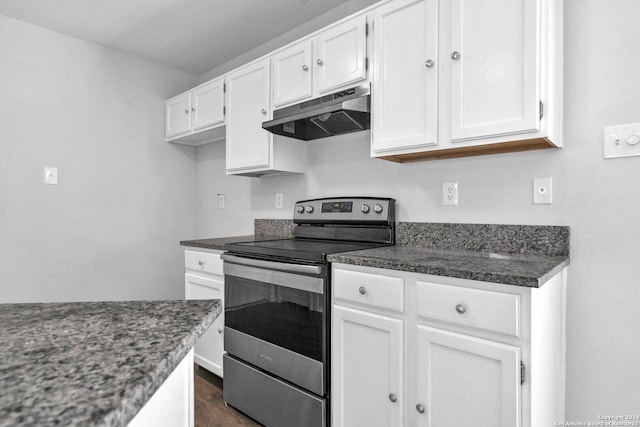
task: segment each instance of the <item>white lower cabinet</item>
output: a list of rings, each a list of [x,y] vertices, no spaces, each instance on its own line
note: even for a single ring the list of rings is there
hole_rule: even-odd
[[[185,257],[186,272],[185,277],[185,299],[218,299],[222,301],[222,310],[224,310],[224,279],[220,255],[223,251],[207,252],[185,250]],[[222,312],[200,339],[194,347],[195,351],[194,358],[196,364],[223,378],[223,365],[222,358],[224,351],[224,312]]]
[[[561,271],[540,288],[532,288],[333,263],[332,384],[332,426],[543,427],[564,419],[564,290],[566,283],[566,270]]]
[[[332,367],[333,371],[332,398],[333,424],[337,426],[401,426],[403,411],[398,396],[402,395],[403,345],[403,320],[336,305],[333,309],[333,342]]]

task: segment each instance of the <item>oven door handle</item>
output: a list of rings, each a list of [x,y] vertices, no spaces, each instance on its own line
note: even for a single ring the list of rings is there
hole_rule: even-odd
[[[320,274],[322,273],[322,266],[283,263],[240,257],[224,253],[220,256],[224,261],[236,264],[255,267],[271,269],[293,273]]]

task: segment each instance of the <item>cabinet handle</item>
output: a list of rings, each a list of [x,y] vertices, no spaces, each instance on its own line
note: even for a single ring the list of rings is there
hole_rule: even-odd
[[[189,109],[185,109],[185,114],[188,114],[189,113]]]
[[[366,290],[365,287],[361,286],[360,288],[359,286],[359,292],[361,295],[365,295],[366,294]]]
[[[266,115],[267,112],[266,109],[262,108],[264,109],[261,109],[261,113],[264,115]]]
[[[204,265],[204,261],[202,260],[198,260],[198,264],[199,266],[203,266]]]
[[[393,403],[394,403],[397,401],[397,397],[396,394],[392,393],[391,392],[388,396],[389,400]]]
[[[422,404],[417,404],[416,407],[417,412],[421,414],[423,414],[425,411],[425,406]]]
[[[452,60],[456,60],[460,59],[460,53],[457,51],[453,51],[450,56]]]
[[[303,65],[302,68],[303,71],[308,71],[308,67],[307,65]]]
[[[457,304],[455,308],[458,313],[460,314],[464,314],[466,311],[466,309],[464,305],[461,304]]]
[[[426,69],[427,68],[432,68],[435,64],[433,60],[430,59],[425,62]]]
[[[323,60],[321,59],[317,59],[317,64],[319,65],[323,65]]]
[[[221,328],[219,328],[218,331],[219,334],[222,334],[223,333],[223,329]]]
[[[194,112],[196,111],[195,107],[191,107],[191,111]]]

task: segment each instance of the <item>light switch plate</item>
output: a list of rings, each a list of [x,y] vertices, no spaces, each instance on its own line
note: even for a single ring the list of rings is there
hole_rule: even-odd
[[[57,168],[53,167],[44,167],[44,184],[57,185],[58,183],[58,172]]]
[[[640,156],[640,123],[622,125],[606,127],[604,129],[604,158],[615,158],[635,156]]]
[[[533,204],[552,204],[552,177],[547,177],[545,178],[535,178],[533,181]]]

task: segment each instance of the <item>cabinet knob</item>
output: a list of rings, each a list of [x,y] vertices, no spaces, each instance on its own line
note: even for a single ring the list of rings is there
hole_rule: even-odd
[[[394,403],[397,401],[397,397],[396,394],[392,393],[391,392],[388,396],[389,400],[393,403]]]
[[[218,331],[219,334],[222,334],[223,332],[223,328],[219,328]]]
[[[189,113],[189,109],[185,109],[185,114],[188,114]]]
[[[361,286],[360,288],[359,286],[359,292],[361,295],[365,295],[366,294],[366,290],[365,287]]]
[[[266,109],[262,108],[264,109],[261,109],[261,113],[264,115],[266,115],[267,112]]]
[[[195,107],[191,107],[191,111],[194,112],[196,111]]]
[[[455,308],[458,313],[460,314],[464,314],[466,311],[466,310],[465,306],[461,304],[457,304]]]
[[[307,65],[303,65],[302,68],[303,71],[308,71],[308,67]]]
[[[422,404],[417,404],[416,407],[417,412],[421,414],[423,414],[425,411],[425,406]]]
[[[453,51],[450,56],[452,60],[456,60],[460,59],[460,53],[457,51]]]
[[[202,260],[198,260],[198,264],[199,266],[203,266],[204,265],[204,261]]]
[[[427,68],[432,68],[435,64],[433,60],[430,59],[425,62],[426,69]]]
[[[323,65],[323,63],[324,63],[322,59],[317,59],[317,64],[319,65]]]

